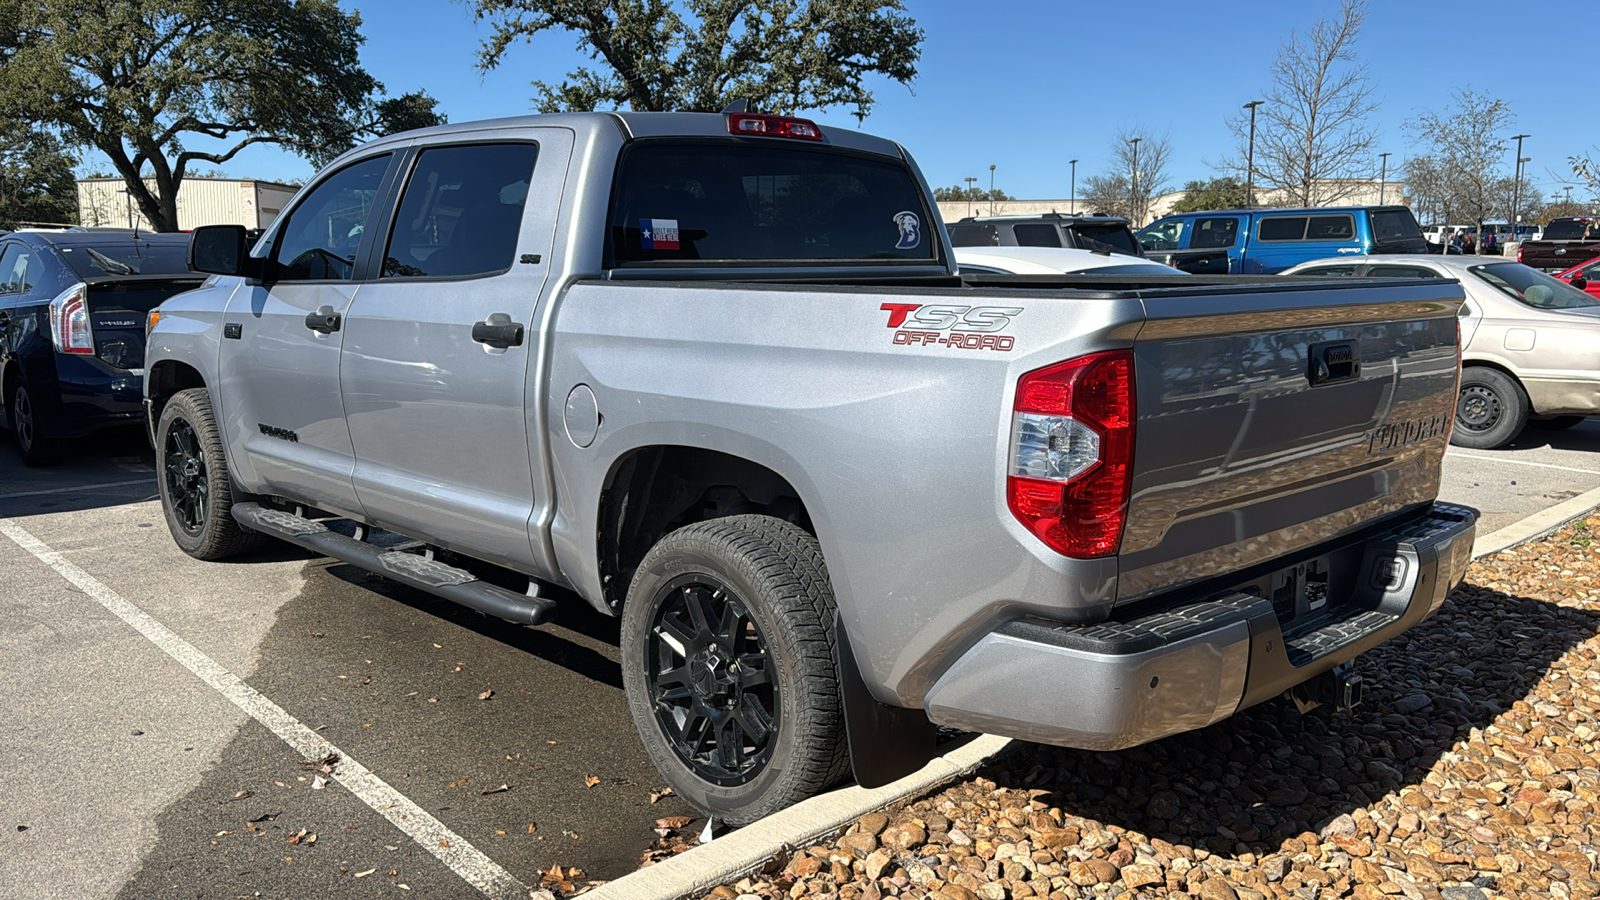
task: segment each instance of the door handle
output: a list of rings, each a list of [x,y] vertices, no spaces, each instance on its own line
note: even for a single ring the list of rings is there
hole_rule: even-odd
[[[306,315],[305,324],[308,329],[324,334],[329,334],[340,329],[342,321],[341,316],[330,306],[325,305]]]
[[[470,335],[474,341],[488,345],[499,347],[519,346],[523,343],[525,330],[523,325],[512,322],[507,314],[496,313],[489,316],[487,321],[475,322]]]

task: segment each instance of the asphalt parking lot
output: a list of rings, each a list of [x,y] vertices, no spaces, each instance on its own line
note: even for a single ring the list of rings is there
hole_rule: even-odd
[[[615,623],[575,607],[553,625],[520,629],[285,546],[233,564],[204,564],[186,557],[171,543],[154,496],[153,461],[141,435],[131,431],[79,445],[58,468],[26,470],[8,445],[0,448],[0,763],[0,897],[120,897],[492,896],[504,886],[535,885],[551,866],[579,866],[592,879],[613,879],[635,869],[659,818],[692,814],[676,797],[651,798],[661,786],[630,725],[616,668]],[[1511,449],[1449,452],[1442,497],[1483,509],[1483,534],[1600,486],[1600,419],[1566,431],[1529,430]],[[302,765],[308,756],[285,733],[326,740],[398,798],[380,802]],[[246,714],[240,691],[283,713],[283,720]]]

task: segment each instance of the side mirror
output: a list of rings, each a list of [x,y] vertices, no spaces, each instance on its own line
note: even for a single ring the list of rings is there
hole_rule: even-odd
[[[188,267],[193,271],[210,274],[237,276],[254,275],[259,268],[258,261],[250,259],[247,254],[246,229],[240,225],[213,225],[198,227],[192,231],[187,258]]]
[[[1587,279],[1583,275],[1579,274],[1574,276],[1570,281],[1569,284],[1573,287],[1580,290],[1586,290],[1588,283]]]

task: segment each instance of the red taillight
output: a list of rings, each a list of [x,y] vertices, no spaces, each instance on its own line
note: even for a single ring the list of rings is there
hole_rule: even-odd
[[[1523,247],[1519,245],[1517,253],[1517,262],[1521,263],[1523,260]]]
[[[1011,458],[1007,481],[1007,503],[1013,515],[1052,549],[1066,556],[1086,559],[1114,555],[1118,550],[1127,512],[1131,482],[1134,412],[1133,357],[1128,350],[1092,354],[1027,373],[1019,380],[1014,408]]]
[[[819,128],[813,121],[796,118],[744,113],[733,113],[728,116],[728,128],[730,133],[737,135],[780,137],[820,141],[824,138]]]
[[[49,306],[52,342],[57,352],[68,354],[93,355],[95,351],[87,301],[87,286],[81,283],[73,286],[52,300]]]

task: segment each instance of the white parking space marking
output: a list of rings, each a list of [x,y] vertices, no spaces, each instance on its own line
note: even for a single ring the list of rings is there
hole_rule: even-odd
[[[0,500],[73,493],[83,493],[112,488],[140,485],[155,487],[153,476],[143,479],[106,483],[70,486],[5,494],[0,494]]]
[[[486,855],[349,756],[192,645],[8,518],[0,518],[0,532],[119,618],[306,758],[315,760],[336,752],[342,760],[333,778],[483,894],[495,900],[528,897],[529,889]]]
[[[1490,456],[1453,452],[1450,455],[1458,458],[1541,468],[1587,474],[1600,474],[1600,469],[1589,469],[1564,466],[1518,459],[1507,456]]]

